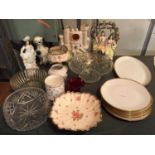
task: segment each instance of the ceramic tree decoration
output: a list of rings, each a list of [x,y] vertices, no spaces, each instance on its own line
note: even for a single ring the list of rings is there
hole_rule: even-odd
[[[39,58],[40,62],[40,64],[46,64],[48,59],[47,60],[48,49],[49,51],[48,47],[45,47],[43,43],[43,37],[39,36],[35,36],[33,40],[34,43],[36,47],[36,52]]]
[[[93,25],[91,29],[92,45],[92,47],[93,51],[100,52],[106,55],[111,59],[113,59],[115,48],[116,50],[118,39],[119,41],[119,35],[118,26],[117,28],[114,22],[108,22],[104,21],[101,23],[96,24],[98,25]]]
[[[26,69],[34,69],[38,68],[37,64],[36,63],[36,53],[33,46],[30,44],[30,38],[31,37],[27,36],[23,39],[24,43],[24,44],[20,51],[20,56],[22,57],[24,65]]]

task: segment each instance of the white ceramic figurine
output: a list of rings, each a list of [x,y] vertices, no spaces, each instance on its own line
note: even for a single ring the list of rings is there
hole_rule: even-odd
[[[37,64],[36,63],[36,53],[33,46],[30,44],[30,37],[28,36],[26,36],[23,40],[25,43],[21,49],[20,52],[20,56],[22,57],[24,65],[26,69],[33,69],[38,68]]]
[[[47,46],[46,48],[43,44],[43,37],[39,36],[35,36],[33,40],[33,41],[36,46],[36,51],[39,56],[40,60],[40,64],[46,64],[48,59],[47,58],[48,50],[49,50]]]

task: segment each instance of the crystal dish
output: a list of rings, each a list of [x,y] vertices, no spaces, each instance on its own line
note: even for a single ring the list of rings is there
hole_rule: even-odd
[[[30,69],[22,71],[21,71],[15,74],[10,80],[10,84],[13,90],[15,90],[25,87],[35,87],[44,88],[44,79],[46,78],[47,74],[48,73],[44,70],[34,69]]]
[[[42,89],[33,87],[28,87],[30,88],[24,88],[17,90],[8,96],[5,101],[3,105],[3,113],[6,123],[13,129],[19,131],[26,131],[34,129],[38,127],[44,123],[47,119],[49,111],[49,101],[47,97],[45,92]]]
[[[98,53],[84,52],[80,52],[80,51],[76,53],[75,53],[73,57],[69,62],[69,66],[71,70],[75,73],[79,75],[79,77],[85,81],[87,83],[91,83],[99,81],[101,78],[103,76],[107,74],[111,71],[112,71],[113,65],[112,60],[106,56],[102,54]]]

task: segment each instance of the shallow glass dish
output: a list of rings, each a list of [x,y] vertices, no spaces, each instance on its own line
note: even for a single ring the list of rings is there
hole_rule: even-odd
[[[78,51],[78,52],[74,54],[73,58],[69,61],[69,67],[74,73],[78,74],[80,78],[84,80],[87,83],[91,83],[96,82],[100,80],[102,76],[108,73],[112,70],[113,66],[113,64],[112,60],[108,57],[102,54],[98,53],[86,52],[82,52]]]
[[[28,87],[30,88],[24,88],[17,90],[8,96],[5,101],[3,105],[3,114],[7,124],[13,129],[19,131],[26,131],[34,129],[38,127],[44,123],[47,119],[49,111],[49,101],[47,97],[45,92],[42,89],[33,87]]]
[[[15,90],[25,87],[35,87],[44,88],[44,81],[47,75],[47,72],[45,70],[35,69],[29,69],[27,70],[21,71],[15,74],[10,80],[10,84],[13,90]]]

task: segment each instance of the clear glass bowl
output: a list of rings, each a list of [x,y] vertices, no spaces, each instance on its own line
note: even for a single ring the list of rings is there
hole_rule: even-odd
[[[96,82],[100,80],[102,76],[108,73],[112,70],[113,66],[113,64],[112,60],[108,57],[104,55],[99,53],[85,52],[78,51],[78,52],[74,54],[72,58],[69,62],[69,68],[75,73],[79,75],[81,79],[82,79],[87,83],[91,83]]]
[[[42,89],[33,87],[28,87],[30,88],[25,88],[17,90],[8,96],[5,101],[3,105],[3,114],[7,124],[13,129],[17,130],[18,131],[26,131],[34,129],[38,127],[44,123],[47,119],[50,107],[50,103],[47,97],[45,92]]]
[[[44,70],[36,69],[26,69],[28,70],[21,71],[15,74],[10,80],[10,84],[13,90],[15,90],[25,87],[35,87],[44,88],[44,79],[46,78],[47,74],[48,73]]]

